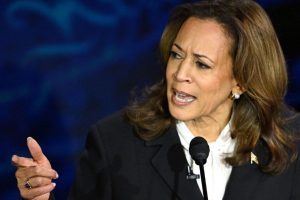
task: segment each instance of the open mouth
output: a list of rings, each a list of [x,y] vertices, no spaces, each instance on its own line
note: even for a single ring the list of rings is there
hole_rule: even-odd
[[[175,100],[175,103],[183,104],[187,104],[193,102],[196,98],[196,97],[180,91],[178,91],[174,89],[173,94],[173,100]]]

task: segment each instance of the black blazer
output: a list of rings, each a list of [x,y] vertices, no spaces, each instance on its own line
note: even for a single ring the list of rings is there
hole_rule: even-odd
[[[195,180],[187,180],[186,175],[187,163],[185,157],[175,126],[170,127],[162,136],[155,140],[148,142],[143,141],[137,137],[132,126],[124,122],[120,114],[116,114],[101,121],[94,125],[88,135],[85,148],[78,165],[75,181],[69,196],[69,200],[90,200],[94,199],[109,200],[199,200],[204,199]],[[231,174],[225,191],[224,200],[300,200],[300,161],[298,156],[296,161],[292,163],[286,172],[280,175],[274,176],[262,173],[256,164],[252,164],[248,163],[239,167],[234,167]],[[291,126],[300,127],[298,122]],[[262,153],[264,147],[258,147],[257,152],[262,148]]]

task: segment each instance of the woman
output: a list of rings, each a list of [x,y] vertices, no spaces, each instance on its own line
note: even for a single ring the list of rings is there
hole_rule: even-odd
[[[203,1],[199,3],[182,5],[175,9],[163,33],[160,44],[163,63],[166,67],[166,75],[163,80],[145,91],[143,98],[133,102],[121,112],[103,120],[94,125],[88,135],[86,146],[79,163],[75,181],[69,199],[153,199],[157,200],[176,199],[203,199],[200,179],[187,180],[187,166],[193,169],[194,173],[200,172],[188,153],[189,143],[194,136],[201,136],[209,142],[210,152],[205,168],[208,196],[208,200],[237,200],[244,199],[259,200],[300,199],[300,171],[298,131],[300,126],[298,117],[286,108],[283,101],[287,85],[287,75],[284,57],[273,27],[267,15],[258,4],[250,0],[221,0],[217,1]],[[16,176],[22,197],[28,199],[52,199],[51,191],[56,187],[51,181],[58,176],[34,139],[29,138],[27,143],[34,160],[15,156],[11,158],[17,167]]]

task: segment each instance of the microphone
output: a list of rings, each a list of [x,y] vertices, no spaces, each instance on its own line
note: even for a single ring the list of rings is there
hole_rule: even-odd
[[[190,143],[189,151],[192,158],[198,166],[199,165],[203,165],[206,163],[208,155],[209,155],[209,147],[207,141],[202,137],[196,137],[192,139]]]
[[[190,143],[189,151],[192,158],[195,162],[200,168],[201,179],[202,185],[202,190],[204,198],[204,200],[208,200],[206,184],[205,177],[204,168],[204,164],[206,163],[208,155],[209,155],[209,147],[207,142],[204,138],[200,137],[194,137]]]

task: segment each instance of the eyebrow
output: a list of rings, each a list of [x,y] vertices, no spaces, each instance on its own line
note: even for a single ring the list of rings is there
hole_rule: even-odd
[[[200,54],[193,53],[194,56],[200,58],[206,58],[207,59],[214,64],[214,61],[208,57],[204,55]],[[181,46],[176,43],[172,44],[177,47],[180,51],[183,51],[182,47],[179,47]]]

